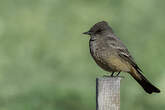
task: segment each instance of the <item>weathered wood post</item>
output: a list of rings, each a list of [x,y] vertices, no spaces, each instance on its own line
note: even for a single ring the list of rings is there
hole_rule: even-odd
[[[120,83],[121,77],[103,77],[101,78],[97,78],[96,81],[96,110],[120,110]]]

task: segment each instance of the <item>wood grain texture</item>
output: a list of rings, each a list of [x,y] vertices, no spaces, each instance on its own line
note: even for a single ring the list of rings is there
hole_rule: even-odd
[[[97,78],[96,81],[96,110],[120,110],[120,83],[121,77],[103,77],[101,78]]]

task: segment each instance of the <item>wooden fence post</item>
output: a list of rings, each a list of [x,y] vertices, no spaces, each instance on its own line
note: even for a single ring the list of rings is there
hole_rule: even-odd
[[[121,77],[103,77],[101,78],[97,78],[96,81],[96,110],[120,110],[120,83]]]

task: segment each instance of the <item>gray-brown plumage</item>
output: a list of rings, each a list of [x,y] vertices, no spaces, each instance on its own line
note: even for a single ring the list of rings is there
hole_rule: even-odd
[[[84,33],[85,34],[91,35],[89,43],[90,48],[90,52],[96,63],[103,69],[109,72],[112,72],[112,76],[114,72],[119,72],[119,73],[123,71],[124,72],[130,73],[131,76],[143,87],[146,92],[150,94],[153,92],[159,93],[161,91],[153,85],[142,75],[142,71],[141,70],[136,63],[130,54],[128,50],[124,44],[121,41],[114,33],[112,29],[108,24],[107,22],[103,21],[95,24],[89,31]]]

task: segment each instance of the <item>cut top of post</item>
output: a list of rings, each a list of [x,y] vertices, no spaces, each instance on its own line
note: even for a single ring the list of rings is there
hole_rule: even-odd
[[[96,81],[96,106],[97,110],[120,110],[120,80],[123,78],[119,77],[103,77],[101,78],[97,78]]]

